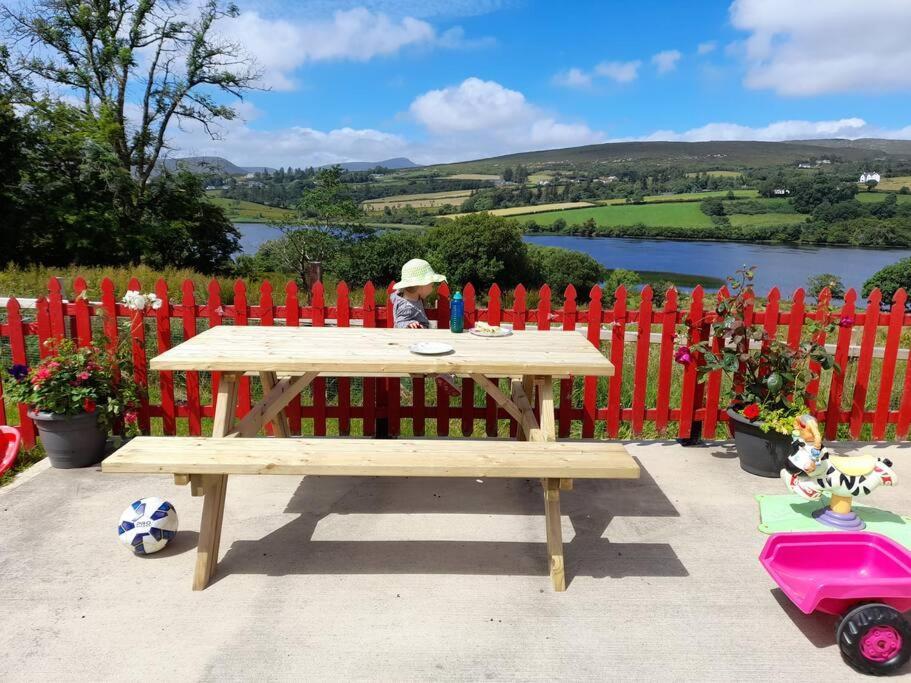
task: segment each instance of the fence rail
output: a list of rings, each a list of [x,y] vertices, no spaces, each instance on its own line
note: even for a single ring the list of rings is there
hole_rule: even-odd
[[[673,358],[676,345],[707,340],[715,309],[700,286],[693,290],[687,307],[679,306],[677,292],[669,290],[661,306],[654,306],[652,289],[645,287],[634,305],[626,289],[618,288],[606,307],[600,287],[591,289],[587,307],[579,307],[573,286],[566,288],[561,306],[554,307],[549,286],[540,288],[537,306],[528,308],[526,289],[517,286],[508,308],[497,284],[486,293],[486,307],[479,306],[473,286],[464,288],[466,328],[479,320],[549,333],[580,332],[615,363],[616,375],[605,380],[589,377],[560,380],[557,392],[557,424],[559,437],[640,436],[648,424],[657,433],[689,438],[698,424],[702,434],[713,435],[726,418],[721,374],[713,372],[705,383],[698,383],[696,363],[678,367]],[[203,420],[215,413],[200,373],[188,372],[180,383],[174,372],[160,372],[150,380],[147,358],[212,325],[235,324],[387,327],[392,319],[391,304],[375,304],[378,292],[370,282],[363,289],[363,305],[352,305],[350,289],[343,282],[337,286],[335,303],[328,306],[321,283],[305,299],[292,281],[278,293],[265,281],[251,303],[245,282],[235,283],[233,304],[222,304],[218,285],[214,280],[203,294],[186,280],[179,292],[170,292],[162,279],[152,289],[164,303],[159,310],[138,312],[121,303],[110,279],[102,282],[100,301],[88,301],[85,280],[76,277],[73,300],[65,299],[58,279],[49,280],[47,295],[30,302],[30,310],[11,297],[0,306],[0,357],[23,364],[47,352],[41,341],[65,335],[87,343],[100,328],[113,348],[121,334],[130,335],[136,378],[144,387],[155,386],[154,402],[144,401],[139,412],[140,428],[175,435],[180,425],[187,434],[201,434]],[[911,316],[906,312],[906,293],[899,289],[887,311],[882,309],[880,292],[874,289],[861,309],[856,292],[850,289],[840,307],[833,306],[825,289],[812,307],[799,288],[786,303],[777,288],[770,291],[762,308],[750,307],[748,319],[796,346],[805,336],[806,321],[843,321],[832,339],[820,333],[817,340],[828,345],[843,371],[824,378],[824,390],[810,408],[824,424],[828,440],[839,436],[906,439],[911,421]],[[363,378],[360,392],[353,391],[352,377],[338,377],[329,396],[325,377],[314,382],[306,404],[298,397],[287,409],[292,430],[299,434],[305,426],[316,435],[325,435],[330,425],[346,435],[359,420],[363,435],[374,435],[379,427],[395,435],[408,420],[413,434],[421,437],[432,423],[440,436],[454,430],[468,436],[478,427],[494,436],[510,417],[491,400],[480,395],[471,379],[463,379],[461,397],[454,406],[446,395],[429,402],[423,384],[415,382],[410,406],[400,403],[400,379]],[[444,326],[449,318],[449,291],[444,283],[428,316]],[[35,430],[24,405],[12,406],[27,446],[35,443]],[[254,392],[248,377],[240,385],[238,408],[241,415],[250,409]],[[7,424],[7,409],[0,380],[0,424]],[[143,289],[134,277],[129,288]],[[711,297],[727,297],[725,289]],[[130,321],[125,330],[118,321]]]

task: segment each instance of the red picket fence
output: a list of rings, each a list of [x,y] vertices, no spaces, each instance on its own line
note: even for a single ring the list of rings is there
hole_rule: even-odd
[[[698,383],[695,363],[681,367],[673,362],[674,349],[683,339],[692,344],[707,338],[714,311],[701,287],[695,288],[685,309],[678,306],[678,294],[670,289],[661,307],[654,306],[651,288],[642,289],[637,307],[629,308],[626,289],[617,289],[612,307],[603,306],[601,288],[592,288],[587,308],[579,308],[572,285],[566,289],[562,306],[554,307],[549,286],[540,289],[537,307],[528,308],[526,291],[521,285],[513,292],[512,307],[504,307],[502,291],[495,285],[487,292],[487,307],[478,306],[473,286],[464,288],[466,328],[480,320],[551,332],[584,332],[593,345],[609,354],[617,373],[605,381],[590,377],[560,380],[556,423],[560,437],[639,436],[647,422],[659,433],[688,438],[698,423],[704,435],[711,436],[725,419],[720,373],[713,373],[705,383]],[[0,357],[19,363],[27,363],[29,346],[46,353],[41,341],[64,334],[87,343],[100,325],[112,347],[123,332],[117,322],[128,319],[137,381],[149,387],[147,349],[158,353],[212,325],[235,324],[387,327],[391,324],[391,305],[375,305],[376,289],[369,282],[363,289],[363,306],[352,305],[348,286],[340,283],[334,305],[327,305],[320,283],[305,302],[293,281],[276,297],[269,282],[263,283],[251,304],[244,281],[235,283],[233,304],[222,305],[218,284],[212,281],[202,303],[190,280],[175,294],[160,280],[153,290],[165,304],[157,311],[135,312],[120,302],[111,280],[103,280],[101,302],[87,301],[85,280],[76,278],[74,300],[65,300],[58,280],[50,280],[47,296],[35,301],[35,314],[27,320],[17,299],[7,301],[5,322],[0,323]],[[833,307],[825,290],[814,307],[807,304],[803,290],[797,289],[788,305],[773,288],[762,309],[748,309],[747,318],[796,345],[802,338],[806,321],[845,320],[833,339],[817,338],[831,345],[843,373],[833,373],[826,397],[811,408],[825,426],[826,437],[906,438],[911,424],[911,355],[907,350],[911,318],[906,311],[906,292],[899,290],[888,311],[881,310],[881,294],[875,290],[861,310],[855,290],[849,290],[840,309]],[[429,405],[422,382],[414,384],[412,405],[400,404],[400,379],[364,378],[361,405],[353,404],[352,378],[335,379],[336,401],[327,399],[327,379],[314,381],[306,403],[298,398],[287,408],[292,431],[299,434],[307,420],[315,435],[326,435],[328,425],[334,422],[340,435],[350,433],[353,421],[361,420],[363,434],[375,435],[379,421],[392,434],[399,434],[403,420],[411,420],[412,434],[423,436],[428,421],[434,421],[437,435],[449,435],[451,419],[460,422],[461,433],[468,436],[479,422],[488,435],[497,435],[500,422],[511,418],[489,398],[476,406],[473,381],[463,379],[461,400],[455,405],[444,395]],[[176,389],[174,372],[160,372],[157,379],[159,402],[141,405],[139,423],[145,433],[159,420],[162,433],[174,435],[183,420],[190,435],[202,434],[202,420],[214,414],[213,404],[201,401],[200,373],[187,372],[182,396]],[[448,322],[449,290],[443,284],[436,307],[427,314],[444,326]],[[26,417],[26,406],[18,405],[18,421],[27,446],[35,443],[34,425]],[[250,378],[241,380],[238,409],[242,416],[251,408]],[[0,425],[8,422],[0,382]],[[129,288],[142,290],[135,277]],[[154,339],[146,339],[147,328],[154,330]]]

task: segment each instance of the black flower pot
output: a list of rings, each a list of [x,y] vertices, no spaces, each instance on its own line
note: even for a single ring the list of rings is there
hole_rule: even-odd
[[[742,470],[755,475],[772,478],[778,477],[792,451],[792,441],[790,437],[773,430],[766,432],[762,431],[760,422],[752,422],[736,411],[728,408],[727,412]]]
[[[36,424],[43,447],[53,467],[65,469],[91,466],[99,462],[103,457],[106,441],[106,432],[99,426],[97,412],[68,415],[31,411],[27,414]]]

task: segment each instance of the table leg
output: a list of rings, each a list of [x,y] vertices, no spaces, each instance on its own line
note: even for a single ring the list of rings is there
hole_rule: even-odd
[[[566,590],[560,507],[560,479],[546,479],[544,492],[545,504],[547,548],[549,560],[549,570],[554,589],[559,592]]]
[[[193,582],[193,591],[203,590],[214,575],[217,564],[227,485],[227,475],[201,475],[201,488],[204,496],[202,517],[197,552],[197,558]],[[237,395],[237,379],[236,375],[224,374],[221,379],[216,399],[213,438],[223,438],[231,432],[235,418]]]
[[[272,421],[274,436],[286,438],[290,436],[290,431],[286,415],[282,410]],[[263,396],[268,395],[270,391],[274,388],[277,382],[276,372],[260,372],[260,379],[263,390]]]

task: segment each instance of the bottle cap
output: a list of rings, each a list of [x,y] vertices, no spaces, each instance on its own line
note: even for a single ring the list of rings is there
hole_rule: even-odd
[[[453,300],[462,300],[463,298],[461,292],[456,292],[453,297]]]

